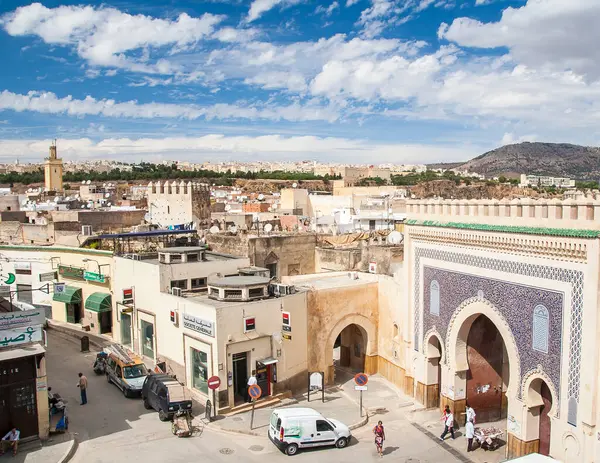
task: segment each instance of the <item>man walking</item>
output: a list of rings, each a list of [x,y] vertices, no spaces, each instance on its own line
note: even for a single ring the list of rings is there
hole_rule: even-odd
[[[455,438],[454,431],[453,426],[454,428],[454,417],[448,405],[446,405],[441,421],[445,422],[444,423],[444,430],[441,436],[440,435],[440,440],[444,440],[447,433],[450,432],[453,440]]]
[[[81,397],[81,405],[83,405],[87,404],[87,393],[88,381],[86,377],[81,372],[78,374],[79,378],[77,385],[78,388],[79,386]]]

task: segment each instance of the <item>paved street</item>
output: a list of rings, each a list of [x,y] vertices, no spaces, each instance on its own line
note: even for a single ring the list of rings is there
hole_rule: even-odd
[[[78,434],[79,447],[72,461],[76,463],[146,461],[190,462],[199,459],[211,462],[245,462],[286,461],[292,457],[294,461],[340,463],[356,459],[360,461],[377,461],[371,429],[376,419],[382,419],[386,427],[387,440],[386,457],[391,461],[416,463],[453,462],[462,461],[445,450],[439,443],[420,432],[405,419],[402,411],[393,406],[393,400],[387,400],[386,409],[373,417],[367,426],[355,430],[352,445],[345,449],[318,449],[301,452],[293,457],[285,456],[271,444],[266,435],[266,426],[255,430],[262,434],[255,436],[222,431],[213,424],[205,427],[200,435],[187,439],[174,437],[171,433],[169,424],[160,422],[155,412],[145,410],[139,399],[125,399],[119,389],[107,383],[104,376],[96,376],[91,369],[95,353],[80,354],[78,343],[61,337],[50,331],[47,359],[49,385],[67,400],[70,420],[70,431]],[[88,405],[79,406],[79,392],[76,386],[77,374],[81,370],[89,379]]]

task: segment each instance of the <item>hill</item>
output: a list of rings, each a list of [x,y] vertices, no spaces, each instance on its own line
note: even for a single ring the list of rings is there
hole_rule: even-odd
[[[507,145],[485,153],[463,164],[459,168],[482,174],[488,177],[503,175],[507,176],[515,176],[519,174],[544,175],[559,177],[567,177],[582,180],[597,180],[600,176],[600,148],[566,144],[531,142],[526,142],[515,144]]]

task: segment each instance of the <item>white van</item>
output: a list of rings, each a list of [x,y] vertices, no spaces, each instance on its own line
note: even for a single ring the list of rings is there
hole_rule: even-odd
[[[288,455],[295,455],[299,448],[309,448],[323,446],[335,446],[339,448],[347,447],[351,437],[351,433],[348,427],[339,421],[323,417],[319,412],[309,408],[279,408],[272,412],[268,434],[271,441]]]

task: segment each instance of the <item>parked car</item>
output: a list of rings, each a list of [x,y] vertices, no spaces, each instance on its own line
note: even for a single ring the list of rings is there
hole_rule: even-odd
[[[123,393],[125,397],[129,397],[140,396],[143,384],[145,379],[148,374],[148,370],[142,360],[137,356],[131,353],[124,356],[115,351],[109,353],[105,368],[107,381],[116,385]]]
[[[277,447],[288,455],[295,455],[299,448],[310,448],[322,446],[335,446],[342,449],[347,446],[351,438],[351,433],[348,427],[337,420],[325,418],[319,412],[309,408],[280,408],[274,410],[271,415],[268,433],[269,438]]]
[[[165,421],[172,420],[174,415],[180,408],[185,411],[192,409],[192,400],[184,386],[173,377],[165,374],[151,374],[146,377],[142,387],[142,398],[145,409],[153,409],[157,411],[161,421]]]

